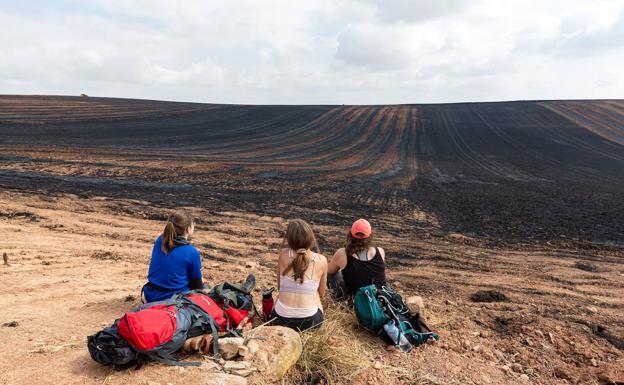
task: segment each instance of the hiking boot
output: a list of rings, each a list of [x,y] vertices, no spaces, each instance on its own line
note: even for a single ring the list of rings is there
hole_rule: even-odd
[[[209,350],[212,341],[212,337],[210,334],[206,334],[187,339],[184,343],[183,347],[183,351],[187,353],[198,352],[201,354],[208,354]]]
[[[241,289],[247,293],[251,293],[254,289],[256,285],[256,278],[254,274],[250,273],[242,284]]]

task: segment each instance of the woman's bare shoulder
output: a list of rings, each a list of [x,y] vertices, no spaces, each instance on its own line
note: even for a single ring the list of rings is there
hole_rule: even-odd
[[[346,252],[344,247],[337,249],[334,254],[334,255],[339,256],[337,255],[342,255],[346,256]]]

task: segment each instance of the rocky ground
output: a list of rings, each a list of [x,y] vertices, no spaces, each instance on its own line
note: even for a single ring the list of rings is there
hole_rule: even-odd
[[[367,345],[366,357],[352,383],[393,383],[476,384],[597,384],[622,377],[624,334],[622,311],[624,294],[622,250],[579,250],[531,248],[523,250],[487,247],[461,234],[419,240],[380,231],[377,240],[387,248],[392,284],[407,294],[418,294],[426,299],[426,319],[443,338],[438,345],[421,347],[406,356],[385,349],[384,345],[357,328],[354,318],[347,324]],[[73,195],[45,196],[5,191],[0,194],[0,228],[5,235],[2,247],[8,256],[8,265],[0,266],[2,280],[0,328],[0,384],[112,384],[157,382],[161,384],[202,383],[228,383],[227,374],[214,375],[214,366],[180,369],[151,364],[137,371],[114,372],[93,362],[86,351],[86,338],[138,304],[139,289],[144,282],[152,243],[164,224],[156,219],[162,212],[146,202],[77,197]],[[274,286],[275,255],[286,222],[284,218],[257,215],[241,211],[211,213],[191,208],[200,221],[194,242],[203,253],[203,272],[209,282],[241,280],[251,270],[259,275],[259,289]],[[326,241],[325,254],[340,246],[344,227],[316,225],[315,229]],[[505,297],[483,295],[471,298],[481,290],[494,290]],[[407,245],[415,252],[410,259],[400,255]],[[336,347],[349,346],[352,341],[331,340]],[[261,375],[254,374],[248,381],[264,381]]]
[[[275,285],[276,256],[288,218],[301,217],[313,224],[323,253],[329,256],[342,245],[349,223],[363,215],[372,221],[376,242],[387,250],[391,284],[405,294],[424,297],[428,323],[443,337],[438,345],[420,347],[408,355],[399,355],[357,327],[353,315],[330,302],[325,332],[303,336],[305,354],[284,383],[401,384],[601,384],[623,381],[624,341],[624,198],[624,103],[618,100],[489,103],[383,106],[233,106],[96,98],[0,96],[0,253],[7,253],[0,271],[0,384],[24,384],[227,383],[233,381],[260,383],[268,379],[258,373],[236,380],[208,363],[200,368],[174,368],[151,364],[137,371],[114,372],[92,362],[86,349],[86,338],[135,306],[147,273],[150,251],[169,209],[186,206],[197,218],[196,246],[202,251],[204,277],[211,283],[242,280],[250,270],[258,274],[260,289]]]

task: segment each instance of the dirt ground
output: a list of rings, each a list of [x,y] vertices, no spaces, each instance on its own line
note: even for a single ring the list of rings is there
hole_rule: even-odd
[[[426,298],[428,323],[443,336],[439,345],[422,347],[407,356],[415,373],[392,372],[397,353],[388,353],[380,342],[376,358],[384,367],[362,373],[362,381],[388,384],[399,383],[416,373],[422,381],[437,384],[571,384],[600,384],[607,378],[622,378],[624,364],[624,299],[624,267],[621,250],[592,251],[553,249],[507,250],[473,245],[470,239],[457,233],[435,240],[403,238],[381,232],[377,241],[388,249],[391,281],[406,294],[414,293]],[[139,303],[138,294],[145,279],[153,239],[160,233],[163,222],[144,218],[161,212],[146,202],[98,198],[81,198],[73,195],[45,196],[5,191],[0,194],[0,231],[5,234],[1,250],[7,252],[9,265],[1,266],[0,314],[0,384],[116,384],[157,382],[163,384],[200,383],[213,375],[198,368],[183,369],[152,365],[136,371],[115,372],[92,362],[86,349],[86,336],[97,331]],[[208,282],[243,279],[248,271],[243,261],[258,261],[259,288],[273,286],[275,255],[286,222],[284,218],[261,216],[241,211],[211,213],[191,208],[199,220],[194,241],[204,255],[203,270]],[[508,297],[505,302],[475,303],[470,298],[478,290],[496,290]],[[331,244],[340,246],[344,227],[316,226],[315,230]],[[396,253],[408,243],[416,252],[413,258],[399,258]],[[332,247],[322,251],[331,255]]]
[[[153,241],[161,231],[168,211],[176,207],[188,207],[198,220],[194,244],[202,251],[204,276],[209,283],[242,280],[250,270],[242,262],[255,261],[260,289],[274,286],[276,255],[287,220],[300,216],[313,224],[322,252],[329,256],[342,244],[349,224],[362,215],[373,223],[375,242],[386,249],[390,283],[406,295],[415,294],[425,298],[427,322],[443,336],[440,344],[420,348],[399,358],[375,340],[352,384],[605,384],[624,380],[624,100],[481,103],[383,106],[240,106],[115,99],[0,95],[0,253],[7,252],[8,264],[0,266],[0,384],[158,384],[208,383],[215,374],[206,368],[172,368],[153,364],[138,371],[113,372],[92,362],[86,348],[86,336],[93,334],[139,303],[139,291],[145,281]],[[366,333],[355,330],[360,339],[371,339]]]

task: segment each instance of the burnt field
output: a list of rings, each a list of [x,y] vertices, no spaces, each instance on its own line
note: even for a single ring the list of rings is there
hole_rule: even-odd
[[[82,197],[99,196],[146,201],[155,207],[192,206],[212,211],[239,209],[263,215],[286,217],[300,216],[318,224],[346,226],[356,216],[372,217],[377,226],[390,234],[435,237],[457,232],[489,244],[565,244],[584,247],[619,247],[624,241],[624,105],[624,100],[521,102],[375,106],[259,106],[203,104],[100,98],[17,96],[0,96],[0,185],[2,189],[49,195],[72,193]]]
[[[153,241],[162,230],[165,214],[173,207],[186,206],[198,220],[193,243],[202,253],[202,274],[209,283],[238,282],[251,271],[257,275],[259,291],[275,285],[276,256],[287,220],[299,215],[312,223],[323,253],[329,257],[342,245],[347,227],[359,215],[372,219],[376,242],[386,250],[389,282],[403,295],[423,296],[427,323],[441,335],[441,343],[416,349],[401,359],[353,322],[346,326],[368,345],[360,369],[339,383],[392,385],[409,384],[555,385],[624,383],[624,262],[624,101],[570,101],[381,106],[237,106],[97,98],[0,96],[0,230],[4,235],[0,251],[6,258],[0,269],[0,335],[0,384],[72,384],[219,383],[209,365],[187,369],[149,364],[140,370],[115,371],[92,362],[83,340],[140,303],[140,289],[145,282]],[[330,344],[340,349],[353,349],[354,340],[338,337]],[[248,384],[267,384],[260,374]],[[42,377],[40,368],[55,367]]]

